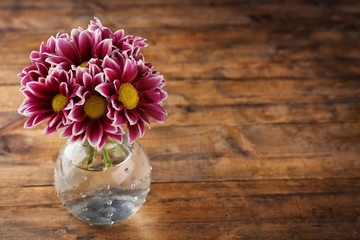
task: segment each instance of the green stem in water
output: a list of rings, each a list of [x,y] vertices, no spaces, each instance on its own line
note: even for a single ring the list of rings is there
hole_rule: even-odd
[[[117,141],[114,140],[109,137],[108,140],[110,143],[116,144],[115,148],[118,150],[121,155],[121,156],[125,156],[125,152],[122,148]]]
[[[110,167],[111,166],[111,162],[108,151],[105,146],[102,148],[103,154],[105,165],[106,167]]]
[[[91,164],[93,160],[94,148],[93,146],[89,145],[89,149],[88,156],[89,154],[87,161],[87,165],[90,165]]]

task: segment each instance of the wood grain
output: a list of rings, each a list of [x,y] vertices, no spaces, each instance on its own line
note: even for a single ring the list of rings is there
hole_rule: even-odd
[[[356,224],[356,220],[360,213],[356,203],[360,200],[360,190],[354,191],[354,186],[358,186],[359,180],[340,180],[263,181],[237,182],[179,183],[153,184],[147,202],[136,215],[129,220],[119,224],[121,230],[121,238],[153,239],[159,237],[167,239],[204,238],[227,239],[233,237],[251,239],[257,239],[267,236],[279,239],[290,237],[294,239],[312,238],[314,236],[320,236],[326,238],[354,238],[358,235],[360,230]],[[90,227],[68,215],[66,209],[59,204],[53,186],[27,188],[14,189],[0,188],[0,194],[2,198],[10,195],[15,197],[15,201],[1,201],[0,215],[8,216],[12,213],[16,218],[1,218],[1,226],[8,230],[2,233],[4,238],[11,238],[24,239],[23,236],[30,236],[37,239],[45,239],[54,238],[63,239],[96,238],[117,239],[119,228],[107,227]],[[348,202],[345,206],[340,202]]]
[[[190,0],[119,1],[115,0],[64,0],[60,1],[38,0],[1,0],[0,6],[0,239],[360,239],[360,181],[360,2],[355,0],[333,1],[300,1]],[[53,170],[58,152],[66,140],[60,139],[58,134],[43,136],[44,124],[34,129],[22,129],[26,119],[16,112],[25,97],[19,92],[20,80],[16,75],[30,63],[29,53],[39,49],[40,43],[59,32],[68,32],[79,26],[85,28],[94,16],[99,17],[104,25],[114,31],[123,27],[127,34],[138,35],[148,39],[149,47],[144,50],[144,55],[167,80],[166,90],[169,95],[164,105],[169,114],[164,124],[152,123],[152,127],[139,141],[149,156],[153,168],[151,191],[145,205],[129,220],[110,227],[90,227],[71,216],[57,198],[53,184]]]

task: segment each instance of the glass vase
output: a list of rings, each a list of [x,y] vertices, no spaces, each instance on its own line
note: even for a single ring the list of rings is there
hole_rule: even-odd
[[[60,151],[56,164],[55,171],[55,185],[58,196],[62,202],[73,216],[91,225],[111,225],[117,222],[127,219],[139,209],[146,200],[145,200],[150,190],[150,181],[151,167],[147,156],[140,144],[136,141],[132,144],[128,144],[125,137],[122,144],[113,141],[108,141],[105,145],[102,150],[98,151],[90,146],[85,140],[85,143],[68,141]]]

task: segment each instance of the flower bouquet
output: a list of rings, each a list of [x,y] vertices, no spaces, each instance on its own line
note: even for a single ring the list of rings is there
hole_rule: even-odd
[[[90,224],[105,225],[120,221],[134,213],[142,204],[149,190],[151,169],[146,155],[135,139],[144,135],[146,125],[150,126],[150,118],[162,124],[167,113],[161,104],[168,94],[162,89],[165,84],[165,78],[158,72],[153,70],[153,65],[145,60],[141,50],[147,46],[144,38],[124,34],[124,30],[119,30],[114,33],[103,25],[96,17],[95,21],[91,21],[87,29],[78,28],[72,30],[70,35],[65,33],[50,37],[46,43],[42,43],[39,51],[33,51],[30,56],[31,64],[20,73],[21,81],[21,91],[26,98],[18,110],[20,114],[29,117],[25,124],[25,128],[33,128],[46,120],[45,135],[60,131],[62,136],[70,139],[60,152],[55,170],[55,184],[60,198],[73,215]]]

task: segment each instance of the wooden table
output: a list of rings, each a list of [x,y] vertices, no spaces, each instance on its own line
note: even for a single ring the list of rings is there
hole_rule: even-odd
[[[0,239],[360,239],[360,5],[359,1],[264,1],[209,0],[101,1],[0,0]],[[85,28],[94,15],[114,31],[123,27],[126,33],[146,37],[150,46],[143,53],[166,78],[169,96],[164,105],[169,114],[164,125],[155,123],[139,141],[149,155],[153,167],[151,191],[145,204],[131,219],[110,227],[91,227],[70,216],[57,197],[53,183],[53,169],[58,151],[66,141],[56,135],[44,136],[44,125],[34,129],[23,130],[24,118],[16,113],[24,97],[19,91],[20,84],[17,74],[30,63],[29,54],[51,35],[80,26]]]

